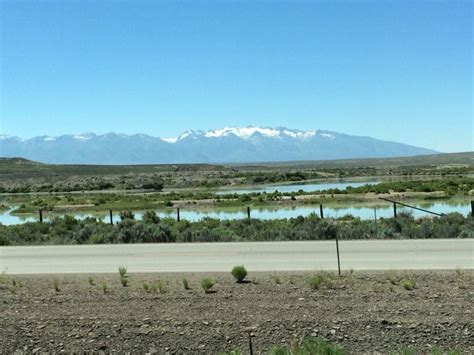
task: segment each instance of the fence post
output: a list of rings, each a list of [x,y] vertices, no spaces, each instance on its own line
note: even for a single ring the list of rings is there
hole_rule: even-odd
[[[180,210],[178,206],[177,211],[177,220],[179,223],[180,219]]]
[[[324,205],[320,204],[320,218],[323,219],[324,217],[323,210],[323,206]]]
[[[474,217],[474,200],[471,200],[471,216]]]
[[[335,236],[336,242],[337,257],[338,267],[338,273],[339,277],[341,276],[340,259],[339,248],[338,237],[337,232]]]
[[[374,219],[375,229],[375,233],[376,237],[378,235],[377,224],[377,214],[376,207],[374,207]]]
[[[39,222],[42,223],[43,223],[43,216],[42,209],[39,209]]]
[[[396,202],[394,202],[393,205],[394,216],[396,219],[397,215],[397,211]]]
[[[110,224],[113,225],[113,215],[112,210],[109,210],[109,214]]]
[[[252,332],[248,331],[249,345],[249,347],[250,355],[253,355],[253,346],[251,337],[251,333]]]
[[[248,205],[247,210],[247,216],[249,220],[251,217],[250,208]]]

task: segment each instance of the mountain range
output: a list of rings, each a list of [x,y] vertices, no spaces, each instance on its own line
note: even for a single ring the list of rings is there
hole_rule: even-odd
[[[39,136],[24,140],[18,137],[0,135],[0,157],[21,157],[46,163],[79,164],[143,164],[166,163],[232,163],[265,162],[299,160],[313,160],[363,158],[398,157],[431,154],[438,152],[424,148],[362,136],[356,136],[323,130],[313,130],[305,131],[280,127],[274,128],[249,126],[241,128],[231,127],[207,131],[187,131],[175,138],[163,138],[142,134],[130,135],[111,133],[101,135],[90,133],[56,136]]]

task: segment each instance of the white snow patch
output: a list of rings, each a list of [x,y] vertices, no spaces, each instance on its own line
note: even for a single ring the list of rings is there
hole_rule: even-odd
[[[192,134],[188,131],[184,133],[179,136],[178,140],[182,140],[191,135]]]
[[[259,133],[267,137],[275,137],[280,135],[280,131],[275,129],[250,126],[242,128],[232,127],[227,127],[220,129],[209,131],[205,134],[205,137],[223,137],[232,134],[238,137],[243,138],[247,138],[251,137],[254,133]]]
[[[89,135],[81,134],[80,134],[73,135],[73,138],[79,140],[87,140],[93,138]]]
[[[285,129],[283,132],[284,134],[294,138],[308,138],[312,137],[316,135],[316,132],[314,131],[305,131],[287,130]]]
[[[56,141],[56,137],[46,136],[42,139],[45,141]]]
[[[166,142],[169,143],[176,143],[178,139],[179,138],[161,138],[161,140]]]
[[[325,138],[331,139],[335,139],[335,136],[332,134],[323,132],[319,134],[321,135],[321,136]]]

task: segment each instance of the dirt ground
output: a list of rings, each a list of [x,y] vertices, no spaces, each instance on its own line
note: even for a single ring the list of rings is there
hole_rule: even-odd
[[[346,272],[342,278],[324,276],[325,281],[319,289],[313,291],[308,284],[309,273],[248,273],[248,283],[236,284],[230,274],[130,274],[128,287],[121,286],[119,275],[5,275],[0,286],[0,353],[84,352],[88,351],[146,353],[169,353],[176,354],[197,353],[210,354],[240,348],[243,353],[249,353],[249,333],[252,340],[254,354],[265,353],[275,345],[286,345],[305,336],[321,337],[342,346],[350,353],[357,354],[367,352],[387,353],[409,347],[423,353],[435,347],[446,350],[460,350],[466,353],[474,353],[474,321],[472,301],[474,293],[473,271],[458,270],[429,272]],[[205,294],[200,286],[201,278],[211,275],[217,282],[212,293]],[[416,288],[407,291],[399,282],[406,277],[416,281]],[[156,284],[160,281],[164,285],[162,290],[146,292],[142,283]],[[182,278],[187,278],[191,289],[187,290],[183,287]]]

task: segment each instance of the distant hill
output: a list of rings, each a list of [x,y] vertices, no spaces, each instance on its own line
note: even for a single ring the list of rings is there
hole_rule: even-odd
[[[251,127],[240,128],[230,127],[205,132],[201,131],[187,131],[176,138],[160,138],[143,134],[129,135],[111,133],[100,135],[90,133],[74,135],[65,135],[57,137],[41,136],[25,140],[0,134],[0,157],[21,157],[47,163],[86,164],[123,164],[186,163],[239,163],[317,160],[360,158],[381,158],[432,154],[437,153],[432,150],[394,142],[384,141],[369,137],[356,136],[321,130],[305,131],[282,128]]]
[[[474,152],[465,152],[463,153],[448,153],[408,157],[361,159],[327,160],[321,161],[275,162],[270,163],[266,162],[261,163],[216,165],[208,164],[171,164],[129,165],[95,165],[63,164],[44,164],[21,158],[0,158],[0,179],[46,177],[55,176],[55,177],[76,175],[77,176],[94,176],[135,174],[146,173],[160,173],[182,171],[194,172],[213,171],[228,172],[233,170],[246,171],[282,169],[313,168],[363,168],[367,167],[382,168],[417,167],[441,167],[461,165],[474,167]]]

